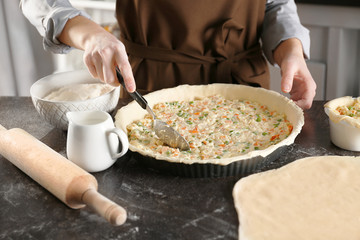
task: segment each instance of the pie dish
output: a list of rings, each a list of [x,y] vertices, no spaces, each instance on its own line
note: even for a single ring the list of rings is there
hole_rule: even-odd
[[[340,98],[334,99],[328,102],[324,105],[324,109],[329,118],[330,132],[330,137],[332,142],[337,146],[344,149],[352,151],[360,151],[360,118],[356,117],[357,113],[357,107],[360,103],[360,98],[354,98],[350,96],[346,96]],[[354,113],[352,117],[351,111],[352,112],[349,108],[353,108]],[[342,112],[340,114],[339,110]]]
[[[130,144],[129,149],[137,154],[142,161],[154,168],[178,175],[196,177],[213,177],[243,175],[250,173],[257,169],[265,161],[271,161],[277,158],[287,147],[293,143],[297,135],[299,134],[304,123],[303,111],[292,101],[279,93],[261,88],[256,88],[248,86],[231,84],[211,84],[207,85],[183,85],[173,88],[165,89],[153,92],[144,96],[151,108],[158,103],[177,101],[191,101],[217,95],[219,95],[229,100],[250,100],[267,106],[269,110],[278,112],[286,115],[288,121],[292,124],[293,128],[287,138],[265,149],[253,151],[233,157],[219,159],[215,157],[202,160],[186,159],[177,159],[169,157],[157,155]],[[148,112],[139,107],[134,101],[118,110],[115,117],[115,125],[128,133],[127,126],[136,120],[143,119]]]

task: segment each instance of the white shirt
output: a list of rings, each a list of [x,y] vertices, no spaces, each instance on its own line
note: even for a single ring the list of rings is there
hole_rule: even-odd
[[[57,38],[62,31],[67,21],[72,18],[80,15],[91,18],[86,12],[73,8],[68,0],[21,0],[20,5],[24,15],[37,29],[43,38],[44,49],[56,53],[67,53],[73,48],[60,42]],[[272,51],[283,41],[290,38],[298,38],[301,42],[303,47],[304,53],[307,58],[310,56],[310,39],[309,32],[305,27],[301,25],[294,0],[267,0],[265,15],[263,26],[263,31],[261,36],[263,51],[270,63],[274,63]]]

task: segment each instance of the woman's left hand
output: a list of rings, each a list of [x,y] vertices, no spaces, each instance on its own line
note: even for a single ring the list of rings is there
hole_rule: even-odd
[[[280,66],[282,78],[281,83],[281,88],[284,93],[290,93],[291,98],[297,105],[303,109],[309,109],[312,105],[312,103],[316,93],[316,84],[309,71],[306,64],[303,54],[302,45],[298,39],[288,39],[280,44],[274,51],[274,58],[276,63]]]

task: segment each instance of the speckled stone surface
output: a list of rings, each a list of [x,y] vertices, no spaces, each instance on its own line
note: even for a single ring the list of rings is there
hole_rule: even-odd
[[[99,183],[99,192],[125,208],[129,214],[125,225],[113,227],[87,207],[77,210],[71,209],[10,163],[4,157],[0,156],[0,239],[143,239],[190,239],[237,239],[238,221],[232,198],[232,188],[240,177],[210,178],[187,178],[168,175],[145,167],[129,153],[115,163],[112,167],[102,172],[93,174]],[[263,166],[262,170],[276,168],[300,158],[309,156],[333,154],[344,155],[359,155],[356,153],[342,150],[336,147],[330,142],[327,118],[322,109],[324,102],[315,102],[313,108],[305,113],[305,126],[293,145],[277,160]],[[0,97],[0,124],[7,128],[22,128],[61,154],[65,156],[66,132],[54,128],[43,120],[38,114],[33,106],[30,97]]]

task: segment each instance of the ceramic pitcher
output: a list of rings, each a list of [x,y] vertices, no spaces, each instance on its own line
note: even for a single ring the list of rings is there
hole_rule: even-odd
[[[128,150],[129,145],[127,136],[121,129],[115,128],[114,123],[111,117],[107,112],[101,111],[82,111],[78,112],[68,112],[67,117],[69,121],[67,137],[67,158],[88,172],[97,172],[105,170],[114,164],[116,160],[125,154]]]

